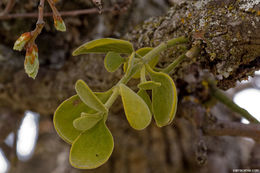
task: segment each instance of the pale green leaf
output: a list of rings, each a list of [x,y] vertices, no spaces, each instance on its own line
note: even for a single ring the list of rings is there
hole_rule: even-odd
[[[83,102],[87,105],[93,109],[97,111],[106,112],[108,111],[104,105],[92,91],[88,86],[83,80],[78,80],[76,83],[75,88],[77,93]]]
[[[82,116],[77,118],[73,121],[73,125],[76,129],[81,131],[85,131],[90,129],[95,125],[103,118],[104,114],[105,113],[99,112],[94,114],[90,114],[82,112],[81,115]]]
[[[105,163],[108,160],[112,153],[114,147],[114,143],[113,138],[109,130],[106,126],[104,122],[105,121],[99,121],[94,127],[84,132],[74,141],[70,151],[70,161],[71,165],[77,168],[84,169],[93,169],[98,167]]]
[[[161,85],[161,83],[153,81],[145,81],[147,82],[143,82],[139,84],[138,83],[138,88],[145,90],[151,90],[157,87],[160,87]]]
[[[122,40],[118,39],[108,38],[101,38],[103,39],[99,39],[88,42],[84,44],[78,48],[73,52],[73,56],[90,53],[106,53],[110,52],[123,53],[130,54],[134,51],[133,46],[129,41]]]
[[[119,53],[112,52],[108,52],[104,60],[104,65],[108,72],[112,72],[116,71],[125,60],[123,60],[125,59],[121,57]]]
[[[55,112],[53,120],[54,124],[54,126],[57,132],[62,139],[70,144],[80,135],[81,131],[78,130],[73,127],[73,120],[79,117],[80,117],[81,112],[87,112],[91,109],[85,105],[78,96],[79,95],[76,95],[66,100],[59,106]]]
[[[61,138],[65,141],[70,144],[77,138],[81,132],[79,130],[75,129],[73,125],[73,121],[77,118],[81,117],[82,112],[89,113],[96,113],[98,112],[92,109],[82,102],[78,95],[75,95],[70,98],[66,100],[59,106],[55,112],[53,120],[55,129]],[[106,102],[111,95],[112,94],[112,90],[108,90],[107,92],[98,92],[94,94],[104,103]]]
[[[152,70],[149,66],[146,66],[149,73],[150,77],[153,81],[161,83],[161,87],[157,87],[152,90],[152,107],[155,120],[157,125],[160,127],[167,125],[172,122],[173,119],[175,115],[177,108],[177,94],[176,87],[171,77],[168,75],[164,73],[160,72],[156,72]]]
[[[152,103],[150,97],[146,91],[141,89],[140,89],[137,93],[145,102],[149,108],[150,112],[152,112]]]
[[[131,127],[137,130],[141,130],[145,128],[150,124],[151,120],[151,114],[149,108],[143,99],[124,84],[120,84],[119,86],[123,104],[126,116],[127,119]]]

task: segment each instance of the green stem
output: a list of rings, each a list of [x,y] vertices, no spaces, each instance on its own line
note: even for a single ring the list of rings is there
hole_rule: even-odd
[[[160,53],[168,48],[172,47],[178,44],[188,43],[189,40],[187,38],[183,37],[177,37],[179,38],[175,38],[170,40],[165,43],[165,42],[162,43],[158,46],[154,48],[143,57],[144,64],[145,63],[147,63],[157,56],[160,54],[158,53]]]
[[[134,74],[132,71],[136,69],[134,68],[137,67],[138,69],[139,64],[134,65],[132,62],[130,62],[126,73],[125,74],[118,83],[114,86],[112,95],[110,97],[105,104],[106,108],[109,109],[115,101],[119,94],[119,85],[123,83],[124,84],[126,84],[131,78]],[[134,52],[129,60],[129,61],[133,61],[134,56]],[[107,118],[106,116],[105,119]]]
[[[170,74],[168,73],[171,73],[186,57],[186,56],[187,55],[183,54],[181,55],[170,64],[165,68],[162,70],[162,72]]]
[[[113,93],[112,94],[109,98],[105,104],[105,106],[107,109],[108,111],[113,104],[119,95],[119,87],[117,86],[116,85],[113,89]],[[107,112],[104,116],[104,121],[106,121],[108,117],[108,113]]]
[[[140,75],[141,83],[146,82],[146,75],[145,77],[146,73],[145,70],[145,66],[143,66],[141,70]]]
[[[113,90],[113,93],[112,94],[105,104],[105,106],[108,110],[110,108],[115,101],[119,94],[119,90],[118,86],[115,86]]]
[[[132,53],[130,57],[127,70],[125,74],[118,83],[114,86],[112,95],[110,97],[105,104],[106,108],[109,109],[115,101],[119,94],[119,85],[123,83],[123,84],[127,84],[127,83],[131,78],[134,74],[135,71],[140,68],[143,67],[141,71],[143,71],[142,73],[141,80],[143,81],[147,80],[145,78],[145,71],[144,64],[146,64],[155,57],[161,52],[168,48],[178,44],[187,43],[188,41],[188,39],[184,37],[180,37],[167,41],[166,43],[162,43],[158,46],[156,47],[144,56],[143,59],[145,61],[135,64],[134,63],[134,58],[136,54],[135,52]],[[105,120],[107,119],[107,115],[106,114]]]
[[[210,85],[212,95],[219,101],[228,107],[233,111],[238,113],[243,117],[245,118],[252,123],[258,123],[260,122],[247,111],[239,106],[235,103],[228,97],[219,89],[214,85],[212,81],[209,81],[209,87]]]

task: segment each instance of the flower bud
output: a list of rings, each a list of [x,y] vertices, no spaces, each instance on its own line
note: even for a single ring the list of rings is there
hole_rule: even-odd
[[[16,41],[13,48],[15,50],[21,51],[24,47],[27,42],[31,39],[31,33],[29,32],[25,32],[27,33],[23,33]]]
[[[38,53],[38,49],[36,44],[33,44],[26,48],[26,54],[24,64],[25,71],[28,75],[30,77],[34,79],[35,79],[36,76],[38,72],[39,66]]]
[[[66,30],[66,26],[64,22],[61,17],[54,17],[54,24],[55,28],[59,31],[65,32]]]

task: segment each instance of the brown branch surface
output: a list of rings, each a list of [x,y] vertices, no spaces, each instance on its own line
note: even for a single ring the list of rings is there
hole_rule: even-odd
[[[59,13],[60,16],[76,16],[93,14],[102,13],[107,13],[111,12],[120,13],[126,11],[128,7],[132,2],[133,1],[129,0],[128,2],[122,5],[115,4],[113,7],[101,9],[93,8],[88,9],[84,9],[68,11],[62,11],[58,12],[54,5],[50,2],[52,1],[48,1],[51,5],[52,10],[56,13],[55,14]],[[0,20],[7,20],[19,18],[36,18],[38,17],[38,13],[17,13],[12,14],[4,13],[0,15]],[[45,17],[49,17],[53,16],[53,13],[51,12],[45,12],[43,16]],[[11,10],[10,8],[9,13]]]
[[[9,0],[3,12],[1,14],[0,12],[0,17],[3,16],[5,16],[11,11],[15,4],[15,0]]]
[[[215,136],[233,136],[248,137],[254,139],[258,141],[260,140],[260,124],[244,124],[237,122],[232,122],[220,121],[214,124],[206,125],[207,126],[203,128],[204,132],[208,135]]]

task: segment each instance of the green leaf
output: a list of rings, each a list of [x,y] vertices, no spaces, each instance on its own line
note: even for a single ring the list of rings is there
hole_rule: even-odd
[[[79,47],[73,52],[73,56],[90,53],[105,53],[112,52],[121,53],[130,54],[134,51],[133,46],[129,41],[122,40],[118,39],[108,38],[102,38],[100,39],[94,40],[86,43]]]
[[[138,88],[145,90],[151,90],[157,87],[160,87],[161,85],[161,83],[153,81],[145,81],[147,82],[143,82],[139,84],[138,83]]]
[[[131,127],[137,130],[141,130],[145,128],[150,124],[151,120],[151,114],[149,108],[143,99],[124,84],[120,84],[119,86],[123,104],[126,116],[127,119]]]
[[[150,112],[152,112],[152,103],[150,97],[145,90],[140,89],[137,93],[145,102],[149,108]]]
[[[76,129],[81,131],[85,131],[90,129],[95,125],[103,118],[104,114],[105,113],[99,112],[94,114],[90,114],[82,112],[81,115],[82,116],[78,118],[73,121],[73,125]]]
[[[107,161],[112,153],[114,147],[114,143],[113,138],[109,130],[106,126],[104,122],[105,121],[99,121],[94,127],[82,133],[81,134],[73,143],[70,152],[70,161],[71,165],[77,168],[84,169],[91,169],[99,167]]]
[[[171,77],[168,75],[164,73],[160,72],[156,72],[152,70],[149,66],[146,66],[150,76],[153,81],[161,83],[161,86],[156,88],[152,89],[152,107],[155,120],[157,125],[160,127],[167,125],[172,122],[173,119],[175,115],[177,108],[177,94],[176,87]]]
[[[61,138],[65,141],[70,144],[80,135],[81,131],[78,130],[73,127],[73,120],[79,117],[80,117],[81,112],[87,112],[91,109],[85,105],[78,96],[79,95],[75,95],[66,100],[59,106],[55,112],[53,120],[54,126],[57,132]]]
[[[116,71],[125,60],[123,60],[125,59],[121,57],[120,54],[113,52],[108,52],[105,58],[104,62],[105,68],[106,68],[108,72],[112,72]]]
[[[53,120],[54,126],[57,132],[61,138],[65,141],[70,144],[80,135],[81,131],[75,129],[73,125],[73,121],[77,118],[81,117],[81,113],[83,112],[88,113],[96,113],[98,112],[92,109],[82,102],[78,95],[75,95],[66,100],[59,106],[55,112]],[[107,92],[98,92],[94,94],[104,103],[106,102],[111,95],[112,94],[112,90],[108,90]]]
[[[75,88],[77,93],[83,102],[87,105],[93,109],[97,111],[106,112],[108,112],[107,108],[104,105],[92,91],[88,86],[83,80],[78,80],[76,83]]]

